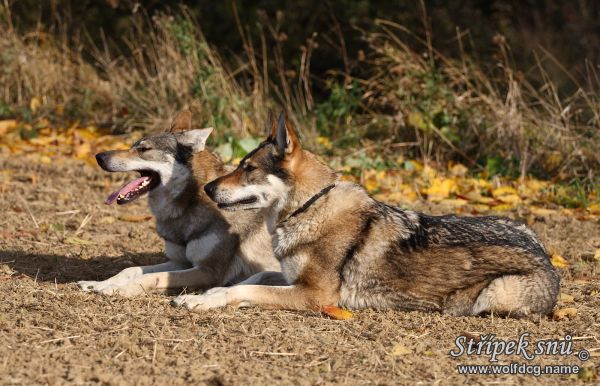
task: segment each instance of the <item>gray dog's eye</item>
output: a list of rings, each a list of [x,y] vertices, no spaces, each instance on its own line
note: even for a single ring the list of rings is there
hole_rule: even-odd
[[[148,151],[152,149],[153,148],[146,146],[142,146],[144,147],[138,147],[137,150],[141,153],[143,153]]]

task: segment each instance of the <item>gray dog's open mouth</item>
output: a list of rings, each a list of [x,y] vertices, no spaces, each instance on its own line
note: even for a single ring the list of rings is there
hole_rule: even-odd
[[[238,207],[252,204],[258,201],[258,198],[255,196],[251,196],[234,202],[226,203],[218,203],[218,207],[222,209],[226,209],[232,210]]]
[[[156,187],[160,184],[160,177],[158,173],[148,170],[141,170],[139,172],[141,176],[133,181],[129,182],[113,193],[106,199],[105,204],[110,205],[115,201],[120,205],[126,204],[135,200]]]

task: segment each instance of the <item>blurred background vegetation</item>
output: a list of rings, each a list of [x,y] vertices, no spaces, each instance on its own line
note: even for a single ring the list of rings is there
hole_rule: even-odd
[[[352,169],[404,167],[407,159],[420,159],[425,163],[464,163],[472,173],[524,178],[529,175],[559,181],[574,187],[573,194],[597,189],[600,166],[600,22],[600,2],[593,0],[567,2],[547,0],[460,0],[384,1],[366,0],[230,1],[32,0],[4,0],[0,9],[0,118],[24,122],[21,136],[35,136],[38,129],[49,125],[58,128],[77,122],[116,132],[136,130],[151,131],[165,128],[177,109],[191,107],[197,125],[216,127],[222,154],[244,153],[261,137],[267,109],[287,109],[309,147]]]

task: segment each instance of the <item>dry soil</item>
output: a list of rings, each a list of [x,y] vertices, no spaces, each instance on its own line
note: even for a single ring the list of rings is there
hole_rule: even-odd
[[[103,199],[127,177],[107,174],[92,166],[68,160],[41,165],[25,157],[0,156],[0,384],[225,384],[350,384],[557,384],[593,380],[600,364],[600,357],[594,355],[584,362],[575,355],[581,348],[600,355],[600,266],[589,257],[600,245],[600,224],[566,217],[537,218],[532,225],[552,251],[565,257],[570,264],[568,269],[561,270],[563,299],[557,306],[575,308],[576,314],[560,320],[549,318],[531,321],[485,317],[455,317],[432,313],[357,311],[351,320],[337,321],[316,313],[233,308],[197,313],[171,307],[168,296],[151,294],[128,299],[79,292],[74,282],[107,278],[125,267],[162,261],[162,242],[155,234],[145,199],[122,207],[102,205]],[[585,374],[578,376],[534,375],[458,375],[458,364],[490,364],[486,356],[450,357],[456,337],[462,335],[495,334],[498,339],[516,339],[522,332],[529,332],[531,341],[574,336],[574,354],[567,356],[541,356],[530,362],[518,356],[500,357],[500,363],[573,364],[580,366]],[[447,212],[448,208],[418,204],[418,209],[434,213]]]

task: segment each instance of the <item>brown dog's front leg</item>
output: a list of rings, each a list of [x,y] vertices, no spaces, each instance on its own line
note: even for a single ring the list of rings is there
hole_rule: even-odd
[[[226,287],[214,288],[201,295],[182,295],[173,300],[173,304],[177,306],[182,306],[196,311],[207,310],[213,308],[223,307],[227,305],[242,306],[249,306],[253,305],[264,306],[271,308],[297,310],[317,310],[320,305],[329,303],[326,299],[322,299],[316,291],[308,287],[299,285],[281,286],[249,285],[239,285],[231,287]]]

